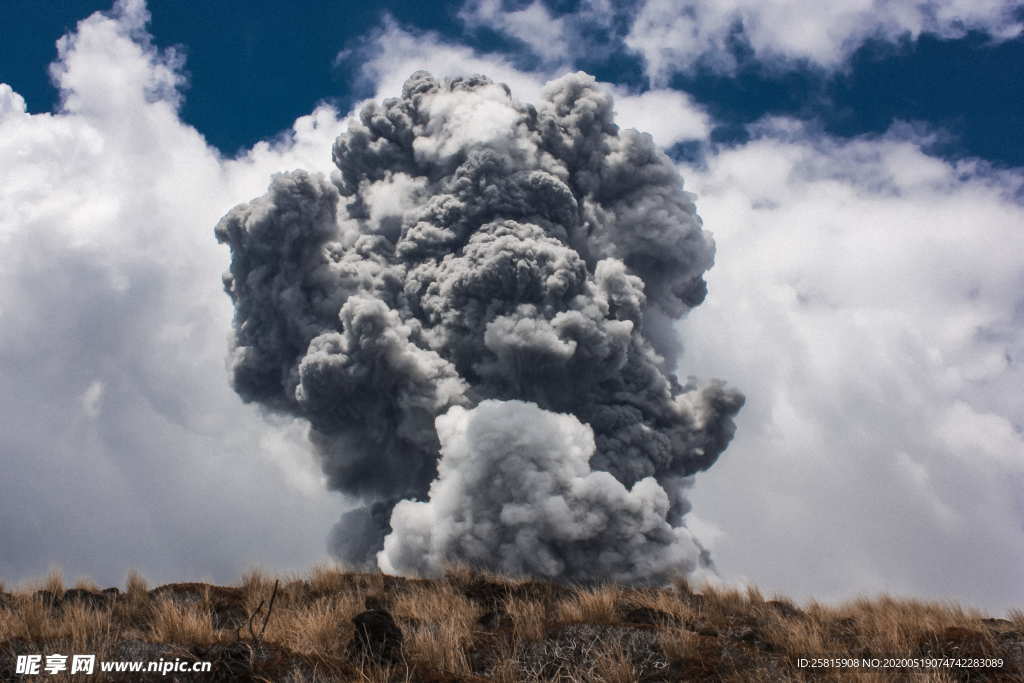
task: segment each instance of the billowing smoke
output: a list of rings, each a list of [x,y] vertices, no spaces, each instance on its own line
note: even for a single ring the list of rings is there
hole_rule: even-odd
[[[330,540],[332,551],[347,564],[431,575],[452,562],[566,579],[611,578],[624,581],[653,581],[695,569],[706,555],[684,526],[685,492],[694,474],[711,466],[730,441],[743,396],[719,382],[679,381],[672,373],[679,347],[670,323],[703,300],[715,249],[674,166],[648,135],[614,125],[612,100],[586,73],[571,74],[549,83],[538,106],[517,102],[506,87],[480,76],[439,81],[419,71],[406,82],[401,97],[365,106],[334,144],[332,178],[300,171],[274,176],[267,194],[229,212],[216,227],[217,238],[231,247],[232,262],[224,284],[236,307],[231,367],[234,387],[243,399],[306,420],[330,486],[364,503],[339,521]]]

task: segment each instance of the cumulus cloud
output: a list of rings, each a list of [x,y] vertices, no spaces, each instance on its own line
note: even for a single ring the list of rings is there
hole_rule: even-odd
[[[224,340],[232,314],[219,285],[226,256],[208,229],[229,206],[263,188],[269,172],[298,165],[316,169],[331,164],[325,149],[343,127],[337,114],[325,107],[298,121],[294,129],[234,160],[224,160],[177,116],[183,79],[178,55],[153,48],[144,30],[149,17],[142,2],[120,2],[111,13],[90,15],[60,41],[52,75],[62,101],[55,113],[27,113],[23,99],[7,84],[0,84],[0,298],[0,372],[5,382],[0,404],[5,426],[0,435],[5,474],[0,480],[0,573],[9,581],[44,572],[51,563],[107,583],[119,582],[130,567],[138,567],[155,580],[210,576],[227,581],[252,564],[294,570],[324,557],[323,536],[345,503],[323,493],[322,478],[300,432],[286,420],[270,426],[224,387]]]
[[[947,38],[959,37],[971,30],[983,31],[998,40],[1019,36],[1022,26],[1015,14],[1020,4],[1014,0],[989,0],[981,3],[968,0],[927,0],[904,3],[878,3],[859,0],[825,3],[769,3],[750,0],[717,0],[713,2],[678,2],[674,0],[647,0],[639,7],[624,43],[644,59],[648,74],[654,82],[663,82],[675,72],[688,70],[699,64],[727,72],[737,66],[732,42],[739,39],[747,44],[757,58],[766,61],[803,61],[829,69],[839,68],[851,53],[868,39],[896,41],[906,37],[914,40],[924,32]]]
[[[643,59],[647,76],[656,85],[665,84],[673,74],[701,66],[728,73],[736,68],[737,45],[750,49],[756,59],[769,64],[805,63],[831,70],[839,68],[857,48],[872,38],[892,42],[908,38],[913,40],[926,33],[946,38],[960,37],[971,31],[979,31],[998,41],[1018,37],[1022,29],[1018,0],[920,0],[898,3],[883,3],[858,0],[825,3],[803,2],[760,2],[756,0],[644,0],[628,11],[600,0],[580,3],[574,11],[556,15],[540,0],[523,7],[512,7],[498,0],[468,0],[459,15],[470,29],[484,26],[515,39],[529,51],[550,63],[564,63],[594,55],[579,52],[581,44],[594,51],[593,37],[602,35],[605,42],[619,43]],[[579,40],[580,36],[591,36],[591,41]]]
[[[360,45],[343,52],[340,57],[347,60],[358,60],[358,72],[365,88],[371,91],[375,100],[388,97],[400,91],[407,75],[419,69],[452,77],[484,73],[497,82],[506,83],[517,98],[525,102],[539,101],[545,83],[574,70],[569,58],[545,62],[532,70],[522,70],[510,56],[499,53],[480,53],[467,46],[447,40],[435,33],[401,26],[393,18],[385,17],[383,24]],[[683,92],[661,88],[637,92],[616,84],[598,83],[615,98],[617,125],[650,133],[659,147],[666,148],[685,140],[704,139],[709,131],[710,121],[704,108]],[[581,45],[583,38],[562,41],[566,45]]]
[[[658,145],[667,148],[677,143],[689,140],[706,140],[710,133],[710,117],[685,92],[668,89],[651,89],[638,94],[629,93],[622,88],[614,88],[617,118],[625,125],[651,134]]]
[[[687,345],[684,366],[729,375],[749,393],[728,458],[701,478],[693,494],[695,509],[721,533],[711,542],[718,567],[728,578],[747,577],[767,588],[809,597],[834,598],[879,591],[962,599],[999,611],[1023,598],[1017,573],[1023,562],[1024,405],[1016,388],[1024,379],[1020,363],[1024,349],[1024,269],[1017,249],[1024,212],[1020,200],[1024,177],[1019,171],[997,171],[978,161],[947,162],[925,153],[926,136],[902,126],[884,136],[843,142],[820,136],[791,121],[763,121],[750,143],[709,156],[707,169],[687,169],[708,223],[715,225],[720,264],[709,274],[710,297],[681,325]]]
[[[567,39],[565,21],[552,15],[551,11],[539,0],[535,0],[525,7],[506,10],[500,0],[476,0],[463,6],[459,13],[459,18],[470,28],[486,26],[506,34],[524,43],[531,51],[549,61],[563,61],[570,56],[572,42]]]

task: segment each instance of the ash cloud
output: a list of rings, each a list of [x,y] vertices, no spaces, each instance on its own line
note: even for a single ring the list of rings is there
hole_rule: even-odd
[[[266,195],[231,210],[216,227],[217,238],[232,250],[224,287],[236,306],[231,367],[234,388],[243,399],[306,420],[331,487],[362,501],[364,506],[345,515],[331,534],[331,550],[347,564],[431,575],[453,561],[556,578],[653,581],[707,562],[684,524],[686,486],[694,474],[712,466],[731,439],[743,396],[718,381],[678,380],[672,373],[680,345],[666,330],[707,294],[703,274],[713,263],[714,247],[675,168],[645,133],[617,128],[611,98],[585,73],[570,74],[547,85],[537,106],[517,102],[506,87],[481,76],[441,81],[419,71],[406,82],[401,97],[366,105],[334,143],[332,177],[300,171],[275,176]]]

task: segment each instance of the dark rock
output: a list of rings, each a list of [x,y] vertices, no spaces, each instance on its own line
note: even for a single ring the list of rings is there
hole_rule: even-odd
[[[477,624],[484,629],[489,630],[498,630],[504,628],[512,628],[514,624],[512,617],[502,610],[489,610],[477,619]]]
[[[202,583],[191,583],[175,583],[163,585],[150,591],[149,596],[155,599],[165,598],[184,603],[196,603],[205,601],[218,602],[225,602],[241,604],[244,600],[244,595],[241,588],[218,586]]]
[[[103,594],[108,596],[111,598],[116,598],[120,596],[121,592],[119,588],[115,587],[110,587],[102,590]]]
[[[96,610],[105,609],[110,605],[111,599],[108,595],[82,589],[75,588],[65,591],[62,600],[62,604],[66,605],[71,604],[79,604],[91,609]]]
[[[736,633],[735,638],[740,641],[750,643],[755,643],[758,639],[757,633],[751,628],[745,628]]]
[[[689,629],[701,636],[714,638],[719,636],[719,631],[709,623],[701,619],[699,619],[687,625]]]
[[[508,586],[507,593],[509,597],[521,600],[537,601],[549,604],[575,596],[576,591],[565,585],[556,582],[528,581],[520,584]]]
[[[657,626],[660,625],[677,625],[682,622],[679,618],[669,613],[657,609],[644,606],[628,604],[619,608],[623,622],[628,623]]]
[[[365,610],[386,610],[388,606],[388,601],[385,596],[379,595],[366,595],[364,602]]]
[[[198,651],[203,660],[211,662],[211,681],[256,681],[253,673],[254,665],[261,652],[260,646],[248,642],[237,641],[229,643],[219,643]]]
[[[240,604],[224,602],[213,603],[211,608],[212,624],[215,629],[222,630],[236,630],[248,625],[249,617],[246,611]],[[254,628],[261,627],[265,613],[265,611],[253,619]]]
[[[786,618],[803,618],[806,616],[803,611],[787,601],[771,600],[766,603],[768,606],[780,615]]]
[[[61,599],[59,595],[50,591],[44,590],[38,590],[33,595],[33,599],[41,602],[47,607],[54,610],[59,610],[61,607]]]
[[[461,591],[467,598],[490,610],[497,610],[507,598],[510,585],[491,582],[478,576],[470,581],[461,585]]]
[[[359,658],[366,657],[382,663],[394,663],[400,660],[403,642],[403,634],[390,613],[385,610],[367,610],[355,616],[351,621],[355,626],[355,634],[348,645],[348,653],[351,658]]]
[[[575,591],[567,586],[554,582],[528,581],[518,584],[493,582],[481,577],[474,578],[457,586],[465,596],[488,610],[497,610],[510,598],[522,600],[528,600],[552,603],[575,595]]]
[[[740,642],[757,648],[763,651],[768,652],[775,651],[776,646],[764,639],[760,633],[755,628],[749,627],[743,627],[734,634],[734,639]]]

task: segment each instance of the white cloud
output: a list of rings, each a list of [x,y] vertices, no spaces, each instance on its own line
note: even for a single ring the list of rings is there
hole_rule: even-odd
[[[713,0],[709,2],[694,0],[644,0],[624,41],[626,45],[643,57],[649,77],[656,83],[662,83],[675,72],[688,70],[700,62],[727,72],[736,66],[729,44],[739,28],[758,59],[765,60],[803,60],[828,69],[838,68],[865,41],[872,38],[895,41],[905,36],[915,39],[923,33],[932,33],[946,38],[959,37],[969,30],[983,31],[996,39],[1010,39],[1020,34],[1022,26],[1013,13],[1021,5],[1015,0],[916,0],[912,2],[880,3],[873,0],[842,0],[838,2],[764,2],[760,0]]]
[[[621,88],[611,87],[615,100],[616,119],[621,126],[651,133],[656,143],[664,149],[684,140],[699,140],[707,138],[711,129],[709,117],[702,108],[683,92],[665,89],[650,90],[639,94],[631,94]]]
[[[1021,6],[1019,0],[913,0],[909,2],[878,2],[874,0],[841,0],[834,2],[759,0],[642,0],[627,20],[628,30],[618,32],[615,7],[606,0],[585,1],[573,12],[554,15],[541,0],[535,0],[525,7],[514,9],[499,0],[466,0],[459,16],[469,29],[486,27],[520,41],[530,52],[550,64],[569,65],[574,59],[594,57],[594,51],[607,51],[585,38],[604,33],[611,44],[620,41],[644,60],[646,73],[653,85],[664,85],[674,73],[687,71],[700,64],[726,73],[737,67],[733,47],[737,39],[747,44],[757,59],[771,63],[803,61],[827,69],[840,69],[849,56],[870,38],[894,42],[904,38],[915,39],[925,33],[952,39],[977,30],[998,41],[1019,37],[1024,26],[1016,14]]]
[[[627,11],[625,6],[617,6],[610,0],[585,0],[577,4],[573,12],[553,13],[543,0],[532,0],[528,5],[515,7],[503,0],[466,0],[457,16],[469,30],[474,31],[484,27],[505,35],[520,43],[533,55],[549,66],[567,67],[575,60],[590,59],[607,55],[616,48],[613,29],[617,16]]]
[[[515,96],[524,101],[535,101],[539,99],[541,86],[548,80],[548,72],[537,73],[521,72],[506,58],[496,54],[482,55],[463,45],[447,42],[436,33],[416,31],[399,26],[392,18],[386,17],[380,28],[373,34],[362,48],[354,52],[345,51],[339,57],[357,56],[360,61],[360,74],[373,88],[374,98],[392,97],[401,92],[403,83],[416,70],[425,70],[439,77],[450,77],[486,74],[495,81],[507,84]]]
[[[0,83],[0,119],[26,114],[26,104],[24,98],[16,92],[6,83]]]
[[[522,9],[506,10],[500,0],[476,0],[465,5],[459,13],[459,18],[470,28],[486,26],[506,34],[524,43],[536,54],[549,61],[565,60],[570,54],[570,47],[563,19],[555,17],[540,0],[535,0]]]
[[[366,82],[372,84],[375,98],[389,97],[400,92],[405,79],[416,70],[423,69],[438,77],[451,77],[484,74],[498,82],[507,84],[516,98],[526,102],[538,102],[543,84],[574,69],[559,64],[543,66],[536,71],[522,71],[504,56],[497,54],[481,54],[466,46],[447,42],[435,33],[414,31],[401,27],[391,19],[386,19],[380,29],[357,53],[361,59],[360,72]],[[659,146],[666,148],[684,140],[703,139],[708,135],[710,128],[709,118],[704,109],[683,92],[659,88],[636,94],[614,84],[600,83],[615,95],[617,122],[623,127],[650,132]]]
[[[1024,270],[1019,248],[1024,211],[1018,199],[1024,173],[994,171],[976,162],[948,163],[927,155],[909,129],[897,129],[884,138],[841,142],[804,133],[791,121],[767,122],[751,143],[710,156],[707,169],[683,172],[719,248],[709,279],[710,298],[684,322],[685,372],[725,377],[746,392],[749,400],[739,418],[737,438],[717,465],[698,479],[692,495],[695,511],[722,531],[713,548],[724,575],[749,578],[763,587],[805,597],[836,598],[883,590],[942,598],[958,598],[999,611],[1024,598],[1018,574],[1024,563],[1024,403],[1013,388],[1024,384]]]
[[[229,255],[213,238],[213,224],[232,205],[263,191],[272,172],[297,167],[329,167],[330,143],[342,127],[336,112],[324,107],[297,121],[293,130],[235,160],[225,160],[178,117],[180,61],[173,53],[156,53],[145,36],[146,8],[138,1],[118,3],[111,15],[94,14],[58,42],[59,57],[51,72],[61,91],[61,111],[27,115],[23,99],[6,84],[0,86],[0,245],[0,375],[5,379],[0,404],[5,426],[0,435],[5,474],[0,480],[0,548],[0,574],[9,581],[43,572],[55,562],[72,574],[90,574],[103,583],[119,582],[133,565],[157,580],[209,576],[228,582],[251,564],[297,569],[326,556],[325,536],[346,503],[319,487],[304,441],[294,437],[297,425],[270,425],[231,393],[224,364],[232,308],[219,283]]]

